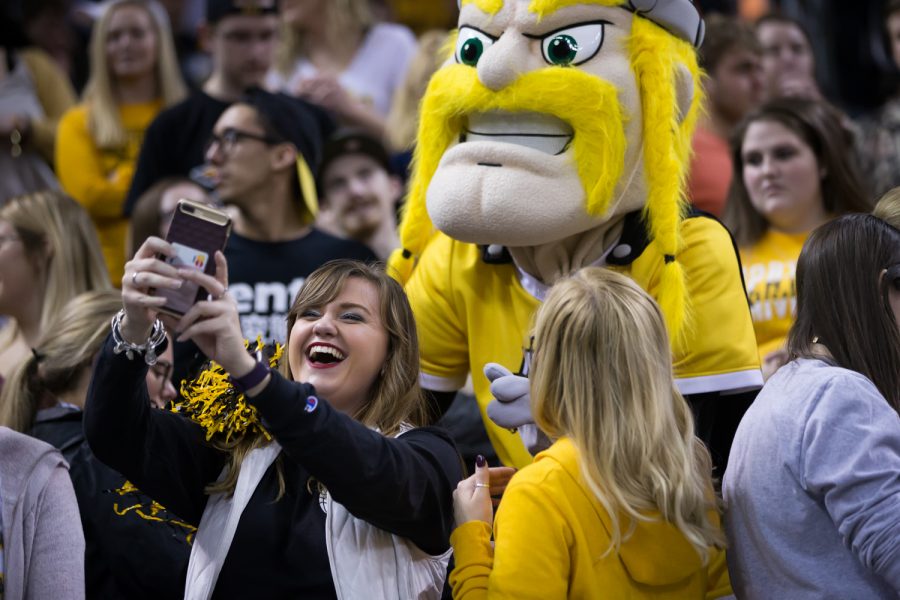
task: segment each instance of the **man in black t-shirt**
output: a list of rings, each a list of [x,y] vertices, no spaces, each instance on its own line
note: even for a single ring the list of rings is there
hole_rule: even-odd
[[[332,259],[351,258],[367,261],[376,259],[374,254],[360,242],[336,238],[312,227],[317,208],[315,181],[312,175],[321,155],[322,137],[315,108],[300,100],[281,94],[273,94],[257,89],[251,91],[225,111],[214,126],[206,155],[219,198],[226,204],[236,209],[233,230],[225,252],[229,265],[229,291],[237,302],[244,335],[252,340],[259,334],[267,341],[283,341],[285,337],[285,318],[292,301],[306,277],[319,266]]]
[[[340,239],[316,229],[312,225],[317,208],[317,196],[313,174],[320,157],[323,137],[315,107],[290,96],[252,89],[226,110],[217,121],[207,142],[205,156],[218,197],[232,209],[233,228],[225,250],[229,268],[229,293],[236,299],[244,337],[253,340],[260,335],[265,342],[284,342],[286,335],[286,315],[297,292],[309,274],[324,263],[339,258],[373,261],[377,258],[367,247],[357,241]],[[204,359],[193,344],[177,343],[175,349],[175,364],[173,380],[176,384],[196,371]]]
[[[188,176],[191,170],[204,164],[204,145],[216,121],[230,104],[238,99],[245,89],[261,85],[272,63],[277,41],[278,23],[276,0],[206,0],[206,22],[201,29],[199,37],[204,48],[211,53],[212,73],[201,89],[194,92],[185,100],[161,112],[146,130],[136,169],[124,207],[125,216],[129,216],[139,197],[156,182],[167,176]]]

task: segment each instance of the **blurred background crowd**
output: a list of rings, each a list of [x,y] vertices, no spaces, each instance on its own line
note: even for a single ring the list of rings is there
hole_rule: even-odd
[[[223,206],[234,218],[234,231],[226,252],[244,336],[282,342],[287,308],[308,274],[332,258],[385,259],[399,246],[397,226],[416,137],[418,104],[430,76],[446,57],[445,45],[458,17],[457,0],[3,0],[0,10],[0,316],[0,423],[52,443],[70,461],[77,495],[121,488],[125,480],[91,457],[79,427],[92,364],[117,306],[126,263],[150,235],[164,236],[179,198]],[[699,51],[706,105],[695,136],[687,199],[694,208],[719,217],[733,234],[741,257],[764,376],[769,376],[788,360],[784,342],[794,318],[796,261],[809,234],[825,222],[848,212],[868,212],[900,179],[900,0],[838,2],[830,0],[697,0],[706,20],[706,39]],[[198,363],[196,347],[175,343],[146,379],[151,402],[162,408],[177,396],[178,383]],[[444,418],[469,465],[476,454],[494,457],[473,402],[456,402]],[[91,560],[89,538],[88,589],[103,598],[105,586],[123,586],[105,560]],[[186,561],[185,539],[191,532],[178,530],[182,548],[159,553]],[[103,528],[89,528],[91,516],[82,514],[86,535],[99,537]],[[94,502],[113,503],[115,495],[106,493]]]

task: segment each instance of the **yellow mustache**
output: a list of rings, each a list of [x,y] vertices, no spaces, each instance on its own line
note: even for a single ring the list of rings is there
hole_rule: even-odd
[[[626,143],[624,128],[625,116],[618,100],[616,86],[594,76],[573,68],[551,67],[523,74],[510,85],[496,92],[485,87],[478,79],[477,70],[467,65],[454,64],[441,69],[433,76],[423,100],[418,137],[416,171],[411,188],[412,200],[424,201],[424,194],[444,152],[459,136],[465,125],[465,119],[470,113],[493,111],[520,112],[534,112],[552,115],[570,124],[575,132],[571,145],[577,171],[586,195],[586,209],[589,214],[601,215],[606,211],[615,187],[623,172]]]

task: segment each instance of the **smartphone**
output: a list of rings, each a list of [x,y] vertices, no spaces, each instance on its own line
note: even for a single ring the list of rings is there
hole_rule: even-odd
[[[224,250],[232,225],[231,219],[228,214],[204,204],[183,199],[178,202],[166,239],[174,248],[176,252],[175,257],[159,256],[162,260],[178,268],[190,268],[199,270],[211,276],[215,275],[215,264],[214,255],[217,250]],[[208,293],[196,283],[185,281],[179,289],[159,288],[151,292],[155,295],[168,298],[167,304],[158,310],[162,312],[177,317],[183,316],[197,301],[206,297]]]

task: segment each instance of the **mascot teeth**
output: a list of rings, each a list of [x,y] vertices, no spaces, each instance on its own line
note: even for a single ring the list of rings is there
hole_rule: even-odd
[[[469,114],[469,124],[461,138],[461,142],[470,142],[483,141],[509,143],[531,148],[552,155],[562,154],[568,148],[574,135],[573,128],[559,118],[547,114],[528,112],[516,113],[497,111],[482,113]]]

